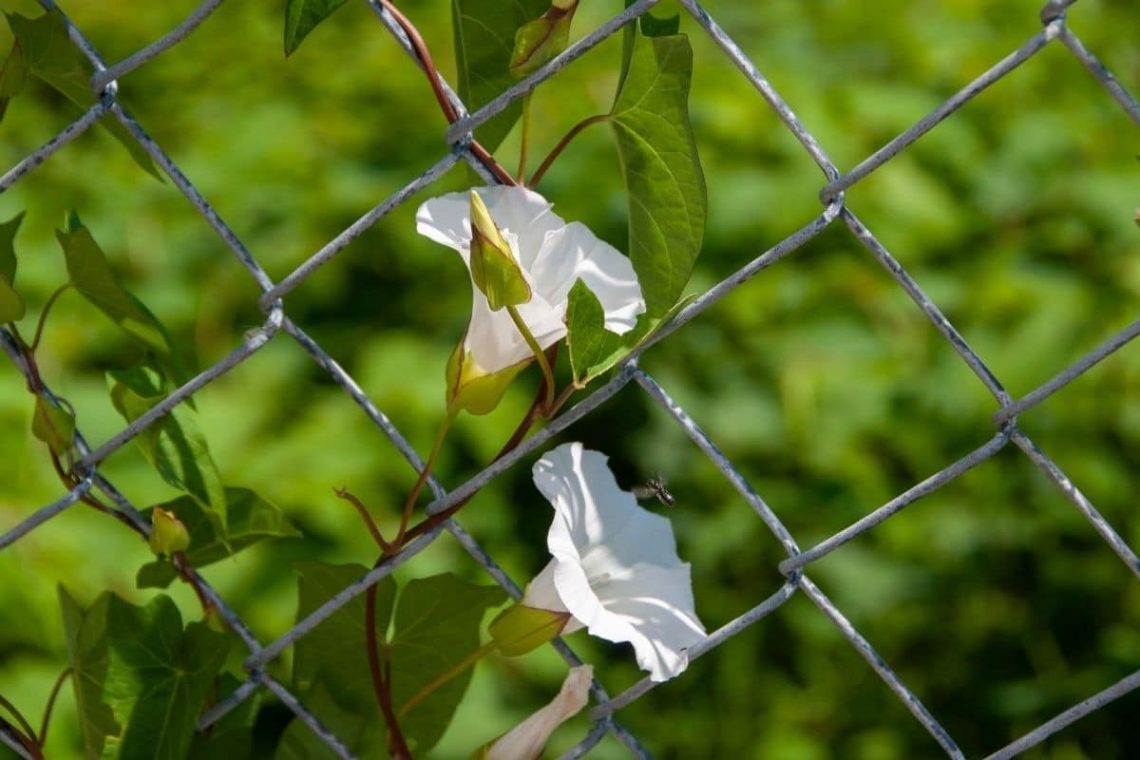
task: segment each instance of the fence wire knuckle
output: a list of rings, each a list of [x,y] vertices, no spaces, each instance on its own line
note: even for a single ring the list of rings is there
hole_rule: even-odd
[[[1017,419],[1140,336],[1139,318],[1061,368],[1044,369],[1053,374],[1017,400],[903,265],[845,203],[845,192],[898,156],[980,94],[1056,41],[1083,66],[1135,124],[1140,125],[1140,103],[1068,26],[1067,12],[1076,0],[1048,0],[1040,10],[1041,30],[844,173],[748,54],[697,0],[678,0],[686,13],[757,93],[823,174],[820,214],[764,250],[691,301],[619,365],[610,378],[504,456],[448,491],[433,475],[426,480],[432,495],[427,515],[445,513],[535,453],[632,383],[694,443],[787,553],[777,566],[784,579],[768,596],[716,630],[687,653],[691,661],[704,656],[779,610],[797,594],[805,595],[866,662],[948,757],[965,758],[955,740],[868,640],[809,577],[813,563],[877,527],[1013,444],[1071,504],[1136,577],[1140,577],[1140,557],[1045,451],[1018,427]],[[643,353],[695,320],[751,278],[804,247],[832,225],[851,235],[891,277],[996,401],[991,439],[804,551],[770,505],[693,417],[638,362]],[[109,67],[84,34],[51,0],[39,0],[44,10],[60,12],[72,43],[94,68],[89,84],[97,100],[79,116],[0,176],[2,194],[105,117],[115,119],[173,184],[260,289],[256,304],[266,320],[246,333],[241,343],[100,445],[92,448],[77,430],[68,490],[0,532],[0,551],[9,548],[80,501],[99,499],[100,510],[146,534],[151,530],[146,516],[99,470],[105,459],[274,339],[295,343],[358,407],[416,475],[425,462],[398,427],[330,353],[289,316],[284,299],[382,219],[463,161],[489,183],[495,182],[494,165],[474,140],[473,131],[654,7],[659,0],[638,0],[577,40],[558,55],[472,112],[437,71],[439,99],[449,102],[455,117],[442,131],[441,155],[435,162],[363,213],[277,282],[166,151],[120,103],[119,92],[123,78],[171,50],[208,22],[223,0],[205,0],[165,34]],[[198,571],[180,561],[175,565],[244,643],[246,680],[198,717],[198,731],[205,731],[260,691],[273,694],[339,758],[352,758],[350,747],[265,669],[284,651],[447,532],[512,599],[521,598],[521,587],[455,518],[449,516],[371,569],[266,645]],[[563,758],[581,758],[609,734],[638,758],[651,756],[636,736],[615,720],[615,714],[659,686],[646,677],[612,698],[595,679],[589,731]],[[1140,688],[1139,671],[1072,706],[989,755],[987,760],[1011,758],[1037,745],[1075,721]],[[382,26],[422,72],[433,73],[400,19],[378,0],[364,0]],[[31,381],[32,373],[13,334],[0,326],[0,345],[17,371]],[[0,724],[0,742],[22,757],[30,756],[16,735]],[[582,662],[564,640],[552,643],[570,667]],[[53,402],[50,387],[37,391]],[[425,83],[423,97],[433,95]]]

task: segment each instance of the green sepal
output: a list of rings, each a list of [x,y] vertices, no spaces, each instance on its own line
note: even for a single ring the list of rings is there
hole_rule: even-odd
[[[447,390],[447,412],[451,417],[463,410],[475,415],[483,415],[492,411],[497,407],[510,384],[521,370],[534,359],[528,358],[497,372],[487,373],[474,362],[470,353],[465,350],[463,339],[449,358],[446,368]]]
[[[498,647],[499,653],[505,656],[519,656],[530,652],[555,638],[563,631],[571,617],[570,612],[558,612],[534,608],[519,604],[515,604],[502,612],[491,622],[488,632]]]
[[[472,233],[470,256],[471,272],[474,283],[485,296],[492,311],[497,311],[509,305],[514,306],[529,302],[532,296],[531,289],[511,251],[510,246],[494,222],[484,202],[477,192],[470,191],[470,214]]]
[[[509,69],[513,78],[520,79],[533,72],[566,49],[572,20],[578,5],[578,0],[569,0],[562,2],[556,2],[541,16],[523,25],[516,33],[514,46],[509,63]]]

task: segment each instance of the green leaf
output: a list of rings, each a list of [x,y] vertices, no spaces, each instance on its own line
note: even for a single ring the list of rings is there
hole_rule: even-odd
[[[161,595],[142,607],[135,606],[106,591],[84,611],[60,588],[60,600],[67,634],[70,664],[74,671],[73,681],[88,757],[115,758],[186,758],[196,724],[229,647],[229,639],[199,621],[183,627],[181,616],[173,600]]]
[[[309,33],[318,25],[344,4],[347,0],[288,0],[285,11],[284,50],[286,57],[294,52]]]
[[[258,690],[248,697],[211,727],[208,733],[195,732],[188,757],[191,760],[217,760],[221,758],[250,758],[253,746],[253,728],[262,698],[262,691]],[[216,699],[211,700],[216,704],[231,695],[242,683],[239,679],[228,673],[222,673],[218,679]]]
[[[69,450],[74,439],[75,425],[75,420],[71,413],[63,408],[53,403],[41,395],[37,395],[32,424],[32,431],[34,436],[48,445],[52,452],[57,456],[61,456]]]
[[[509,68],[517,32],[522,25],[542,14],[550,5],[549,0],[451,0],[457,73],[458,95],[472,113],[514,83]],[[478,128],[475,135],[488,150],[494,151],[510,131],[521,114],[521,100],[514,103]]]
[[[163,357],[170,357],[172,352],[168,335],[159,321],[135,296],[122,287],[102,251],[87,228],[80,223],[73,212],[68,219],[67,229],[57,231],[57,237],[65,255],[67,269],[72,283],[83,296],[131,336]]]
[[[619,336],[604,330],[604,313],[595,296],[579,281],[574,286],[583,285],[584,293],[579,293],[577,301],[572,288],[567,314],[568,336],[567,340],[576,385],[581,388],[611,369],[674,318],[679,311],[696,297],[691,295],[681,299],[665,315],[658,317],[641,316],[633,330]],[[576,329],[580,335],[579,359],[575,360],[574,335]],[[603,334],[601,338],[594,337],[599,329]]]
[[[12,48],[5,60],[0,66],[0,123],[2,121],[10,101],[22,91],[30,74],[18,43],[14,43]]]
[[[466,659],[479,648],[481,623],[486,611],[503,603],[507,595],[499,587],[467,584],[450,573],[409,581],[401,591],[395,614],[394,633],[389,645],[392,666],[393,702],[397,711],[425,686]],[[467,668],[434,691],[401,719],[401,727],[406,737],[415,741],[419,752],[425,752],[437,743],[446,729],[471,679],[471,668]]]
[[[384,723],[378,718],[366,651],[364,595],[358,595],[299,640],[294,647],[293,688],[302,702],[345,742],[356,756],[368,759],[386,757]],[[299,588],[298,621],[303,619],[346,587],[368,572],[362,565],[330,565],[318,562],[298,562]],[[327,747],[299,720],[294,720],[287,729],[276,754],[278,760],[331,757]],[[377,639],[382,642],[389,626],[396,594],[396,583],[389,577],[379,581],[377,592]]]
[[[438,676],[452,669],[479,648],[479,626],[487,609],[502,603],[506,595],[497,587],[471,585],[449,574],[410,581],[396,598],[396,585],[389,577],[380,582],[377,600],[377,636],[386,648],[391,666],[393,703],[396,710]],[[296,643],[293,686],[301,700],[360,757],[386,757],[383,726],[377,715],[367,658],[364,622],[365,601],[359,595]],[[399,721],[405,736],[421,754],[430,749],[442,735],[471,677],[469,668],[428,696]],[[366,573],[366,567],[355,565],[333,566],[315,562],[300,563],[298,621]],[[277,760],[329,756],[305,727],[291,724],[277,754]],[[387,637],[395,600],[394,634]]]
[[[24,216],[24,212],[3,223],[0,223],[0,323],[16,321],[22,318],[26,312],[26,307],[22,298],[13,287],[17,264],[14,247],[15,236]]]
[[[621,337],[604,329],[604,310],[596,296],[586,285],[583,280],[578,279],[570,290],[566,318],[568,334],[567,343],[575,384],[582,384],[589,375],[591,370],[622,345]]]
[[[620,91],[624,84],[629,68],[639,29],[643,36],[649,37],[673,35],[679,33],[680,23],[680,14],[675,14],[669,17],[658,18],[647,12],[640,16],[637,22],[626,25],[623,30],[623,47],[617,89]],[[629,8],[637,0],[624,0],[624,8]]]
[[[93,70],[86,58],[70,40],[63,14],[57,9],[53,9],[38,17],[30,18],[15,14],[4,14],[18,46],[25,76],[30,73],[52,87],[81,108],[86,109],[96,103],[96,97],[90,86]],[[139,166],[161,181],[160,176],[149,155],[122,124],[111,113],[100,118],[100,123],[124,146]],[[0,82],[0,116],[6,105],[6,99],[22,90],[22,82],[9,84]],[[21,74],[12,74],[17,80]]]
[[[226,495],[216,465],[210,455],[206,441],[197,425],[195,412],[182,403],[160,420],[149,426],[135,438],[146,458],[166,482],[192,496],[215,523],[215,530],[224,531],[226,523]],[[161,375],[149,368],[140,366],[109,373],[112,405],[129,423],[138,418],[167,395]]]
[[[705,183],[688,115],[687,101],[692,71],[692,50],[686,36],[636,37],[628,71],[615,100],[610,123],[615,135],[629,197],[630,257],[640,282],[650,318],[661,316],[675,304],[688,281],[701,246],[707,211]]]
[[[190,495],[154,506],[174,513],[186,527],[190,536],[190,547],[184,553],[192,567],[200,568],[228,557],[262,540],[274,538],[296,537],[300,534],[277,507],[251,490],[243,488],[224,488],[227,515],[226,534],[221,534],[207,511]],[[139,588],[166,587],[178,574],[168,562],[156,561],[144,565],[139,571],[136,581]],[[143,512],[149,515],[153,507]]]
[[[0,224],[0,279],[6,280],[10,284],[14,284],[17,265],[17,260],[14,248],[15,237],[26,212],[21,212],[12,218]]]

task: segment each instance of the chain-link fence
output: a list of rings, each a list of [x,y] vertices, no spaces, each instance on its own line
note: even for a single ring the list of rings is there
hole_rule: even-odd
[[[431,478],[434,499],[427,512],[437,514],[457,504],[537,450],[628,385],[637,385],[696,443],[784,547],[788,556],[778,566],[786,580],[777,592],[710,635],[689,657],[698,658],[778,609],[797,594],[805,595],[851,644],[949,757],[965,757],[955,740],[836,605],[808,577],[808,566],[1013,444],[1029,458],[1085,518],[1134,575],[1140,576],[1140,559],[1077,486],[1018,425],[1017,418],[1138,336],[1139,319],[1020,399],[1012,398],[935,302],[864,223],[844,205],[844,193],[989,87],[1051,45],[1067,49],[1139,126],[1140,105],[1067,27],[1065,13],[1074,0],[1050,0],[1040,12],[1041,30],[923,118],[847,172],[841,172],[817,140],[730,35],[694,0],[680,0],[682,6],[748,80],[824,174],[819,216],[698,297],[649,342],[664,341],[742,283],[793,252],[831,226],[845,226],[908,295],[998,403],[992,439],[818,544],[802,550],[771,508],[698,425],[637,362],[643,345],[601,386],[516,449],[449,492]],[[279,282],[274,282],[234,232],[164,150],[120,104],[118,79],[181,43],[221,5],[221,0],[207,0],[172,32],[120,62],[108,66],[80,29],[69,24],[70,39],[96,67],[92,85],[99,98],[83,115],[0,177],[2,193],[109,113],[119,121],[201,215],[259,285],[264,325],[247,333],[242,344],[101,445],[90,447],[77,435],[82,477],[75,487],[0,536],[1,551],[94,492],[112,501],[116,515],[146,533],[149,522],[99,470],[102,462],[188,398],[274,340],[294,340],[342,388],[418,472],[424,463],[402,434],[342,367],[290,318],[281,300],[376,222],[462,161],[491,182],[495,180],[472,147],[472,130],[655,5],[655,0],[640,0],[577,42],[548,64],[470,115],[445,82],[440,85],[459,115],[445,134],[449,148],[436,164],[359,218]],[[260,642],[233,609],[191,568],[188,575],[249,649],[244,664],[249,679],[200,718],[199,730],[211,726],[261,688],[273,693],[340,757],[352,756],[345,744],[265,669],[270,662],[333,613],[431,544],[444,531],[450,532],[512,597],[519,598],[520,589],[453,518],[419,537],[395,557],[358,579],[274,642]],[[593,728],[567,756],[581,757],[610,732],[636,756],[649,755],[638,740],[616,720],[614,713],[654,687],[648,677],[614,697],[594,683]],[[1138,671],[1059,714],[988,757],[997,759],[1015,756],[1140,685]],[[419,64],[416,49],[398,20],[377,0],[366,0],[378,20]],[[0,329],[0,340],[19,371],[30,371],[11,335]],[[28,756],[16,739],[0,731],[0,740],[22,756]],[[555,644],[568,663],[579,661],[564,643]],[[39,0],[46,9],[56,8],[50,0]]]

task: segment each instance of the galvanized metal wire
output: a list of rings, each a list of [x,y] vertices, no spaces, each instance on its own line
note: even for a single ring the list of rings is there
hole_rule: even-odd
[[[862,221],[844,205],[844,192],[904,151],[982,92],[1057,41],[1081,63],[1135,124],[1140,125],[1140,104],[1067,26],[1066,15],[1074,0],[1049,0],[1040,13],[1043,28],[925,116],[848,171],[842,172],[748,55],[696,0],[679,0],[682,6],[748,81],[820,169],[824,178],[819,194],[823,207],[818,217],[763,252],[688,304],[676,318],[618,368],[611,378],[509,454],[449,491],[430,477],[433,499],[426,512],[437,514],[467,498],[632,383],[673,420],[732,485],[787,553],[778,566],[786,581],[769,596],[716,631],[689,655],[701,658],[802,593],[865,660],[948,757],[965,758],[956,741],[854,625],[808,576],[812,563],[916,504],[924,497],[1013,444],[1057,487],[1133,574],[1140,577],[1138,555],[1059,466],[1018,426],[1017,418],[1140,335],[1140,318],[1019,399],[1014,399],[935,302]],[[667,339],[739,286],[838,223],[843,225],[904,291],[998,403],[993,432],[960,457],[811,548],[802,551],[776,513],[704,431],[637,362],[648,345]],[[443,134],[449,149],[413,180],[363,214],[281,280],[274,282],[212,205],[118,100],[120,80],[180,43],[207,21],[222,0],[206,0],[172,31],[119,62],[107,65],[82,31],[68,21],[70,39],[95,67],[91,85],[98,101],[55,136],[0,176],[0,193],[8,189],[109,113],[118,120],[183,194],[262,290],[258,303],[265,320],[229,354],[169,394],[161,403],[94,449],[78,436],[80,482],[0,535],[0,551],[21,540],[93,491],[109,499],[120,517],[147,531],[146,521],[132,503],[103,476],[98,467],[109,456],[199,390],[243,362],[273,340],[293,340],[346,393],[416,472],[424,462],[402,433],[332,356],[289,318],[282,299],[370,227],[462,160],[488,179],[492,176],[471,148],[472,131],[656,4],[656,0],[640,0],[579,40],[561,54],[472,113],[444,80],[440,85],[459,117]],[[412,559],[445,532],[453,536],[508,594],[519,599],[520,588],[454,518],[417,538],[397,556],[353,582],[275,641],[262,643],[200,575],[193,574],[208,598],[245,644],[247,681],[201,716],[197,727],[205,730],[262,688],[274,694],[340,758],[352,757],[346,745],[284,685],[266,674],[266,667],[287,648],[372,585]],[[611,733],[638,758],[650,753],[613,715],[658,685],[646,678],[613,698],[595,681],[591,731],[565,757],[580,757]],[[1115,699],[1140,688],[1140,671],[1092,695],[989,755],[990,760],[1013,757]],[[364,0],[396,42],[422,67],[414,47],[396,19],[377,0]],[[11,335],[0,329],[0,342],[18,372],[28,374]],[[22,756],[26,752],[14,737],[0,731],[0,741]],[[563,641],[554,644],[572,666],[580,661]],[[44,9],[57,8],[50,0],[39,0]]]

